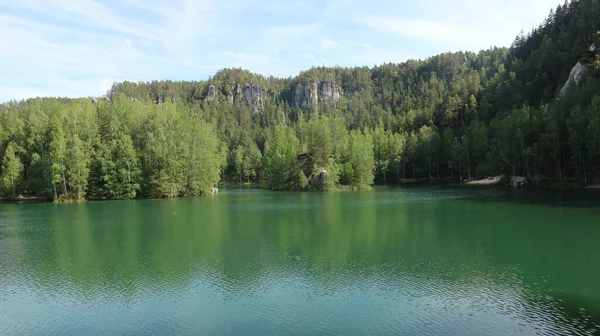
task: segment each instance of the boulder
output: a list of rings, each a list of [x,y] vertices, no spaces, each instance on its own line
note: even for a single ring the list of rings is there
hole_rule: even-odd
[[[321,191],[327,191],[327,181],[328,175],[327,171],[323,168],[320,168],[318,172],[312,174],[308,180],[308,186],[307,186],[309,190]]]
[[[529,183],[527,177],[517,176],[512,176],[511,181],[511,186],[517,188],[521,188],[527,186]]]

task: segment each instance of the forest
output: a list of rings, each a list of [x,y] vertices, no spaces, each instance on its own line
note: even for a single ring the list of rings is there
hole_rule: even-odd
[[[556,7],[539,27],[517,36],[511,46],[472,52],[445,53],[422,60],[384,64],[372,67],[340,68],[315,67],[292,78],[266,77],[240,69],[222,69],[206,81],[116,82],[102,98],[34,98],[0,104],[0,193],[4,198],[35,197],[59,200],[158,198],[208,194],[221,182],[254,182],[274,190],[362,190],[375,183],[389,184],[418,179],[454,179],[463,181],[491,176],[525,176],[534,185],[568,182],[584,186],[600,182],[600,74],[600,4],[595,0],[572,0]]]

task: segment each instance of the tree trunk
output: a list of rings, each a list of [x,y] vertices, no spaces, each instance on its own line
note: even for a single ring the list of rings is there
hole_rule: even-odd
[[[587,176],[586,172],[585,163],[582,158],[581,151],[581,149],[579,149],[579,157],[582,164],[582,166],[584,177],[584,185],[587,186]]]
[[[68,199],[68,194],[67,190],[66,181],[65,172],[63,168],[62,172],[63,180],[63,191],[66,199],[67,197]]]
[[[431,151],[429,147],[428,152],[428,174],[430,179],[432,179],[432,172],[431,159],[432,161],[431,155]]]
[[[467,150],[468,171],[468,179],[471,180],[471,176],[470,161],[470,156],[468,151]]]
[[[78,181],[79,181],[77,189],[77,199],[80,200],[81,200],[81,169],[82,168],[78,167]]]

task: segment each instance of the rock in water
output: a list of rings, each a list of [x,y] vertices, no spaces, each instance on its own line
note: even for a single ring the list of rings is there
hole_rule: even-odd
[[[513,187],[520,188],[528,185],[529,183],[528,179],[526,177],[518,176],[513,176],[511,179],[511,186]]]
[[[327,191],[327,181],[328,175],[327,171],[323,168],[319,168],[321,169],[316,173],[313,173],[308,180],[308,188],[313,190],[320,191]]]

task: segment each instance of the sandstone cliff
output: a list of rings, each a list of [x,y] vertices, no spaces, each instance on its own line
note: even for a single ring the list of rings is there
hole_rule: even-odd
[[[306,82],[297,82],[294,92],[294,105],[301,108],[310,108],[315,106],[319,103],[326,103],[336,105],[339,101],[343,93],[341,87],[336,83],[332,81],[318,81],[313,80]]]
[[[561,88],[560,95],[564,95],[571,86],[574,85],[578,84],[586,70],[586,66],[580,62],[578,62],[572,69],[570,73],[569,77],[562,89]]]
[[[229,85],[232,89],[223,88],[221,91],[226,100],[229,104],[233,104],[235,100],[242,101],[250,107],[253,114],[262,112],[267,95],[267,91],[265,87],[260,86],[256,84],[245,83],[241,84],[237,83],[233,83]],[[205,97],[206,101],[214,101],[219,99],[220,92],[212,83],[208,87],[207,92]]]

